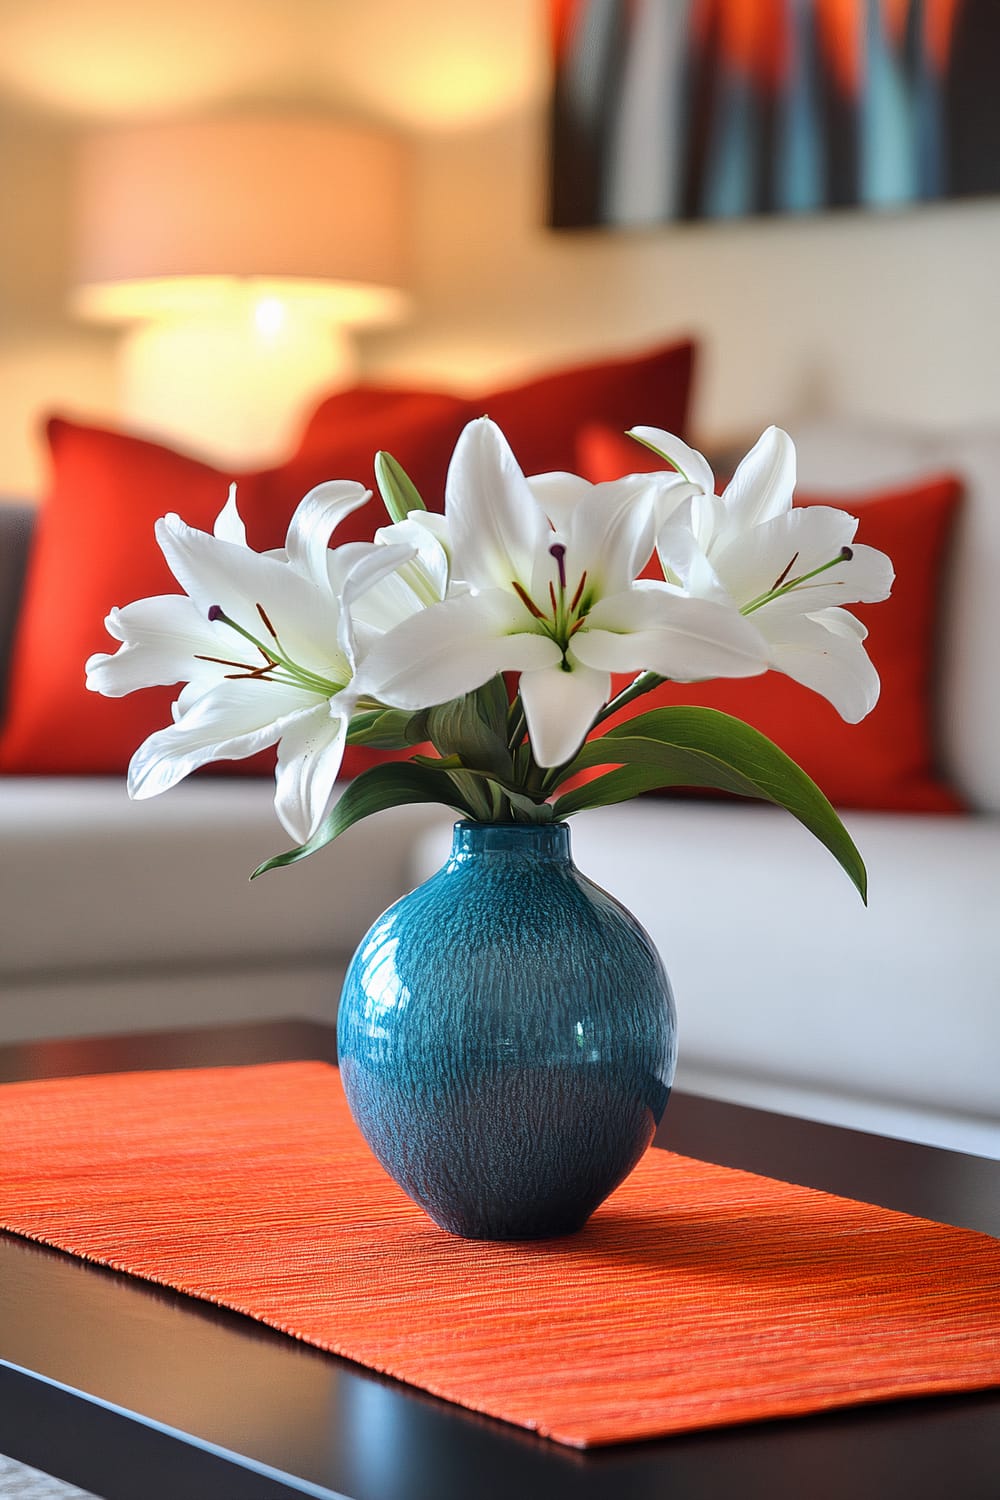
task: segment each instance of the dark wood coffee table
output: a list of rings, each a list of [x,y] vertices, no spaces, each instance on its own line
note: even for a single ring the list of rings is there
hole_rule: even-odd
[[[500,1422],[474,1415],[280,1335],[242,1317],[0,1233],[0,1450],[112,1500],[273,1500],[300,1494],[361,1500],[710,1500],[828,1500],[998,1499],[1000,1495],[1000,1392],[896,1402],[577,1454]],[[687,1154],[764,1173],[1000,1236],[1000,1164],[682,1095],[674,1095],[661,1131],[661,1143]],[[0,1047],[0,1080],[334,1056],[334,1030],[307,1022],[273,1024]]]

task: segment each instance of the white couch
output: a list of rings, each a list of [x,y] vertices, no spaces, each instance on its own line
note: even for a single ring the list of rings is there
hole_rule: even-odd
[[[866,911],[832,858],[788,815],[759,806],[652,800],[582,815],[573,825],[578,866],[632,909],[657,942],[674,983],[681,1025],[679,1085],[713,1095],[1000,1157],[1000,691],[995,659],[1000,640],[1000,496],[1000,433],[937,439],[874,432],[840,423],[796,431],[803,485],[836,493],[949,468],[966,474],[970,490],[959,536],[944,661],[944,741],[949,773],[978,810],[958,816],[852,813],[844,816],[870,868],[870,906]],[[247,885],[249,869],[284,845],[265,782],[201,778],[147,804],[130,804],[118,779],[0,778],[0,913],[0,1040],[282,1015],[334,1018],[340,976],[357,940],[379,911],[437,866],[447,850],[451,815],[440,809],[401,809],[359,826],[312,860]]]

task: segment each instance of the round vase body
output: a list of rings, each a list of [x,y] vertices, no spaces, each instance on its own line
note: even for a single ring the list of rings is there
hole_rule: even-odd
[[[571,859],[568,825],[496,825],[457,823],[451,857],[439,872],[384,913],[361,942],[345,978],[338,1019],[338,1051],[343,1084],[353,1116],[374,1153],[393,1179],[444,1229],[464,1237],[499,1240],[549,1237],[578,1230],[645,1152],[665,1108],[676,1061],[676,1021],[669,981],[650,938],[620,903],[580,874]]]

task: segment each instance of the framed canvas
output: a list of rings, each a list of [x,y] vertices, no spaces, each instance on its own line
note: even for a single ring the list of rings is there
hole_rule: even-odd
[[[550,0],[554,81],[551,129],[551,225],[558,227],[650,225],[680,219],[729,219],[746,215],[810,213],[842,207],[885,208],[934,199],[997,193],[1000,181],[1000,0]]]

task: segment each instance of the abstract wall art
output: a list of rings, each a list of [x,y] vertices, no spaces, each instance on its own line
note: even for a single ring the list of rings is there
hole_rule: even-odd
[[[641,226],[681,219],[727,219],[756,214],[800,214],[847,207],[879,208],[1000,191],[1000,0],[550,0],[554,82],[552,107],[550,223],[556,227]]]

